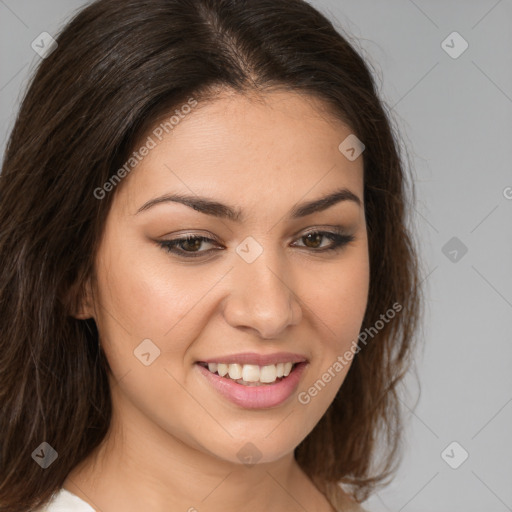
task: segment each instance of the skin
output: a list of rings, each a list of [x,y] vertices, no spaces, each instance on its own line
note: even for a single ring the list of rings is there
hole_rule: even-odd
[[[123,181],[116,193],[96,258],[95,271],[77,318],[94,318],[113,374],[110,378],[114,412],[109,434],[97,451],[70,473],[63,486],[101,511],[259,511],[332,511],[329,503],[297,465],[292,452],[322,417],[340,388],[348,370],[346,365],[307,406],[298,402],[297,395],[311,387],[358,336],[366,307],[369,282],[369,261],[363,191],[363,158],[349,161],[337,148],[352,130],[326,112],[319,101],[290,92],[274,91],[257,97],[226,92],[211,102],[200,104],[177,125]],[[255,410],[243,409],[220,396],[197,370],[196,361],[241,352],[273,353],[283,351],[303,354],[309,362],[296,392],[280,406]],[[138,209],[148,201],[168,193],[197,194],[243,210],[244,223],[215,217],[174,202],[163,202],[137,214]],[[303,218],[288,220],[289,213],[296,204],[316,199],[344,187],[360,198],[362,205],[346,200]],[[190,260],[167,252],[158,242],[188,235],[215,237],[221,242],[181,245],[186,252],[222,249]],[[338,226],[355,239],[333,253],[318,251],[333,244],[327,236],[308,242],[305,231],[328,230]],[[234,251],[250,235],[263,247],[263,253],[250,265]],[[133,355],[143,339],[151,339],[161,354],[147,367]],[[262,455],[256,466],[245,466],[236,453],[250,441]]]

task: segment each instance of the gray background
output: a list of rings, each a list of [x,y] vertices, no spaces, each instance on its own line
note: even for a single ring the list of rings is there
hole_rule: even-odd
[[[408,419],[404,461],[394,482],[365,504],[371,512],[449,512],[512,512],[512,291],[512,51],[512,0],[432,1],[407,0],[371,1],[310,0],[312,4],[360,41],[361,50],[377,71],[377,80],[383,97],[409,148],[418,198],[411,216],[421,244],[427,302],[423,331],[425,345],[416,365],[422,393],[411,376],[403,403]],[[0,84],[0,139],[2,155],[8,132],[12,127],[20,96],[40,59],[31,48],[31,43],[43,30],[55,35],[73,11],[86,3],[78,0],[0,0],[1,73]],[[450,57],[440,45],[454,30],[461,34],[470,46],[457,58]],[[456,470],[449,466],[459,464],[464,449],[470,456]],[[448,41],[454,52],[462,48],[457,40]],[[455,245],[442,249],[453,236]],[[453,449],[445,449],[455,440],[459,444]],[[409,411],[419,399],[415,412]],[[468,251],[462,256],[462,243]]]

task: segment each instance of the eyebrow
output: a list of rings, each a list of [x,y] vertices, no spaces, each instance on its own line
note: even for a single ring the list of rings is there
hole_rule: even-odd
[[[167,194],[148,201],[137,210],[136,214],[147,210],[161,203],[174,202],[185,205],[201,213],[227,219],[236,222],[244,222],[244,216],[242,210],[221,203],[208,198],[195,195],[171,194]],[[358,196],[346,188],[341,188],[323,197],[296,205],[290,212],[289,219],[297,219],[325,210],[338,203],[345,201],[351,201],[362,207],[362,202]]]

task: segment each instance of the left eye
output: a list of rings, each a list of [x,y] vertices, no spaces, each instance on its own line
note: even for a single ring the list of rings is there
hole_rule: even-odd
[[[327,238],[331,240],[331,246],[323,247],[321,251],[314,251],[317,252],[321,252],[332,251],[337,249],[351,242],[355,239],[353,235],[348,235],[338,232],[314,231],[302,236],[299,240],[307,240],[305,247],[315,249],[319,246],[315,245],[319,240]]]
[[[305,247],[317,253],[331,252],[341,248],[351,242],[356,238],[352,235],[347,235],[340,232],[314,231],[306,234],[299,238],[299,240],[305,240],[306,244],[297,247]],[[166,240],[158,242],[161,247],[168,252],[187,258],[198,257],[219,249],[199,250],[203,243],[216,244],[215,240],[206,237],[189,235],[189,236],[172,240]],[[331,244],[326,247],[321,245],[321,240],[327,239],[331,240]]]

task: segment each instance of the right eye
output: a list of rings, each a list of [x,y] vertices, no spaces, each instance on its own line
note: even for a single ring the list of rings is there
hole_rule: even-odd
[[[216,249],[212,249],[200,251],[198,250],[202,245],[204,243],[216,243],[215,240],[206,237],[194,235],[188,235],[188,236],[171,240],[165,240],[157,242],[163,249],[170,253],[176,254],[185,258],[193,258],[202,256],[211,252]]]

